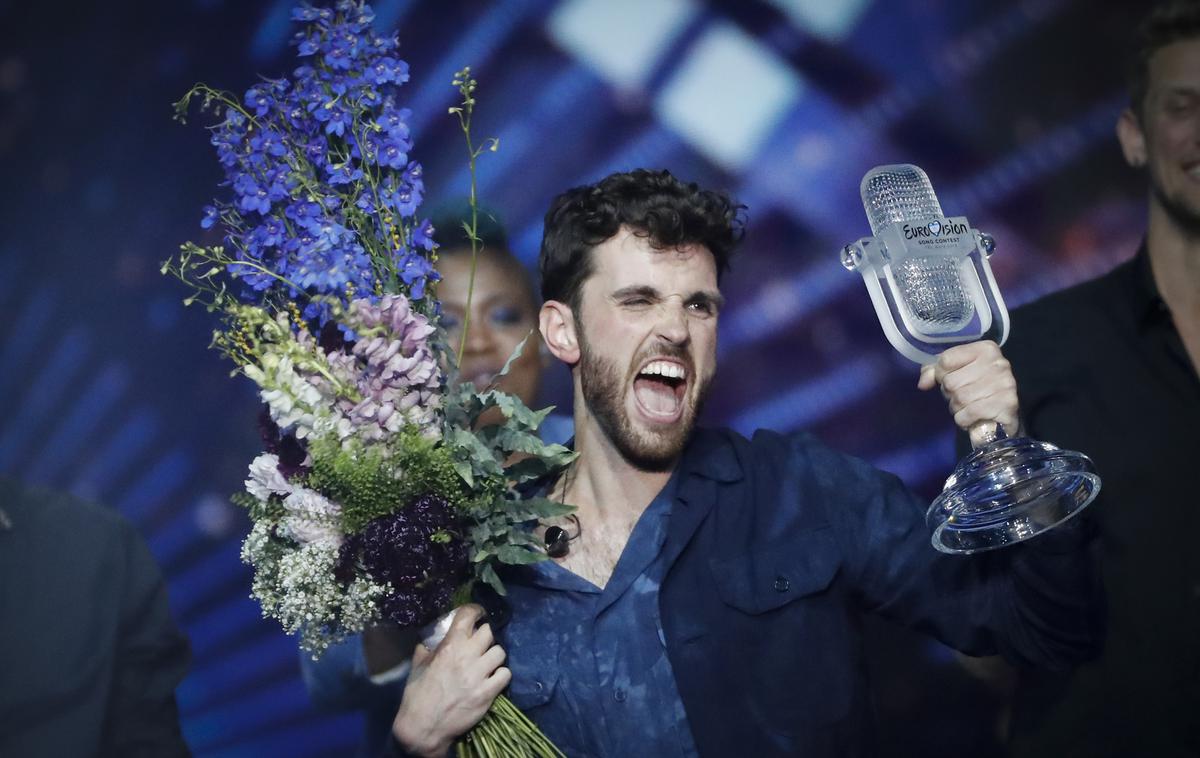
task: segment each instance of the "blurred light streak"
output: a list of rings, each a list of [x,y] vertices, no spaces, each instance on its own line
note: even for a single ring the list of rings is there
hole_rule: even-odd
[[[671,157],[682,145],[673,132],[660,126],[651,125],[639,134],[621,145],[606,158],[594,164],[588,171],[562,186],[562,190],[576,186],[597,181],[612,173],[640,167],[658,167],[669,165]],[[543,219],[538,215],[516,236],[511,238],[514,253],[527,266],[536,267],[543,229]]]
[[[907,67],[902,70],[910,73],[891,89],[850,116],[867,128],[882,131],[911,115],[918,105],[937,95],[948,87],[955,86],[980,69],[1021,36],[1069,6],[1071,0],[1029,0],[1009,6],[943,46],[940,55],[933,59],[933,66],[924,68]]]
[[[47,418],[57,413],[62,403],[62,396],[73,391],[77,373],[83,367],[91,339],[81,327],[70,330],[57,344],[42,344],[50,353],[47,362],[26,387],[16,409],[6,421],[6,426],[0,436],[0,470],[15,472],[29,454],[29,437],[38,430],[46,426]]]
[[[493,55],[508,36],[512,34],[537,13],[544,11],[551,4],[550,0],[502,0],[495,3],[455,40],[453,47],[442,55],[438,63],[420,77],[421,84],[410,98],[411,90],[402,90],[402,104],[413,111],[408,125],[414,137],[419,137],[432,120],[445,118],[448,106],[459,99],[458,90],[450,84],[455,73],[466,65],[470,65],[477,79]]]
[[[594,70],[617,89],[632,90],[644,88],[650,77],[672,45],[672,41],[684,31],[698,13],[697,5],[690,0],[657,0],[651,3],[640,0],[569,0],[560,5],[549,17],[546,26],[549,34],[558,44]]]
[[[756,155],[776,125],[800,97],[805,85],[788,64],[731,22],[712,23],[693,44],[656,97],[654,108],[658,118],[716,163],[731,171],[740,170]]]
[[[130,416],[99,450],[95,456],[76,478],[71,488],[72,492],[88,497],[95,497],[108,488],[141,454],[158,432],[160,424],[153,412],[143,407],[134,410]]]
[[[297,678],[276,683],[270,686],[242,693],[241,697],[225,699],[217,706],[190,715],[187,720],[189,726],[186,736],[193,751],[200,754],[215,748],[237,744],[241,750],[243,740],[266,733],[272,728],[310,710],[307,694]]]
[[[1113,134],[1118,115],[1128,102],[1128,94],[1121,92],[1094,105],[1077,118],[1026,144],[942,195],[942,206],[951,215],[965,215],[1002,202],[1073,161],[1100,142],[1114,139]]]
[[[165,571],[170,571],[172,565],[184,550],[203,541],[206,537],[198,531],[190,509],[180,509],[165,523],[147,535],[148,542],[158,564]],[[179,601],[173,602],[173,608],[177,611],[183,601],[182,596]],[[172,576],[172,584],[174,587],[174,576]]]
[[[117,402],[128,386],[130,373],[123,364],[110,363],[96,375],[78,396],[74,405],[63,418],[35,458],[26,473],[27,481],[49,484],[57,483],[63,472],[71,463],[99,425],[102,418]]]
[[[241,740],[235,745],[206,750],[197,753],[197,758],[261,758],[265,756],[296,756],[297,746],[303,746],[304,755],[348,756],[354,754],[363,731],[362,717],[356,715],[338,714],[321,714],[321,718],[306,718],[263,730],[258,734]]]
[[[7,333],[7,340],[0,354],[0,397],[12,397],[20,383],[29,381],[31,354],[41,346],[42,333],[49,320],[57,299],[48,286],[42,286],[34,291],[13,317]]]
[[[187,714],[200,713],[215,703],[225,703],[237,698],[238,690],[245,689],[278,671],[290,668],[298,669],[298,651],[294,639],[275,635],[261,637],[249,644],[230,650],[228,654],[193,671],[177,691],[181,702],[187,700]]]
[[[871,462],[878,468],[895,474],[910,487],[914,487],[934,477],[941,479],[950,475],[956,462],[954,458],[955,431],[951,422],[947,420],[945,429],[919,442],[875,456],[871,456]]]
[[[266,636],[285,637],[284,633],[276,621],[263,619],[260,605],[247,594],[230,594],[225,602],[192,621],[184,620],[184,615],[178,608],[174,609],[177,617],[182,619],[192,643],[194,668],[198,670],[227,654],[233,639],[246,636],[249,630],[256,630],[255,637]],[[233,571],[227,571],[222,578],[226,580],[237,577]],[[245,587],[249,587],[248,567]]]
[[[213,544],[213,549],[204,556],[183,570],[175,573],[172,577],[172,584],[180,589],[180,601],[175,607],[175,613],[180,618],[187,619],[196,608],[202,606],[225,589],[228,584],[237,578],[237,573],[227,569],[241,566],[240,552],[241,546],[237,540],[229,540]]]
[[[836,369],[816,379],[794,386],[780,394],[744,409],[731,420],[730,426],[747,437],[757,429],[770,429],[782,432],[806,428],[856,403],[858,399],[878,389],[884,382],[890,370],[889,363],[877,355],[864,355],[844,363]]]
[[[783,329],[804,319],[832,302],[848,290],[847,278],[852,283],[861,279],[859,275],[842,268],[832,250],[825,260],[819,260],[792,277],[768,282],[754,295],[753,300],[721,318],[718,348],[723,356],[742,347],[773,336]]]
[[[145,462],[142,467],[143,471],[125,493],[116,499],[116,507],[135,524],[144,525],[161,509],[172,505],[172,499],[183,487],[194,468],[192,455],[179,447],[165,453],[152,464]]]
[[[794,25],[813,35],[831,43],[837,43],[850,34],[854,25],[871,4],[872,0],[838,0],[834,3],[827,0],[765,0],[786,15]]]

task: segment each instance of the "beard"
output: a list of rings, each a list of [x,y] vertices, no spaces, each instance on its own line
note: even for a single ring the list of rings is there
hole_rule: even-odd
[[[627,461],[640,470],[650,472],[668,472],[681,454],[689,439],[706,397],[710,381],[706,380],[696,388],[694,405],[688,405],[686,394],[682,400],[686,405],[678,423],[650,430],[635,428],[624,407],[623,390],[626,385],[625,379],[615,362],[595,353],[584,336],[582,325],[577,324],[581,353],[579,366],[582,392],[585,404],[605,435]],[[677,358],[688,366],[688,374],[695,383],[700,380],[685,349],[668,347],[655,352],[655,356]]]
[[[1150,175],[1151,190],[1156,200],[1167,216],[1179,230],[1192,239],[1200,239],[1200,211],[1193,207],[1181,198],[1170,196],[1163,188],[1161,183],[1151,170]]]

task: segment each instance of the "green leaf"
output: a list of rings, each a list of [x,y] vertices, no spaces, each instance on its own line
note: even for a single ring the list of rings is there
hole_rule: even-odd
[[[507,375],[512,365],[522,354],[529,338],[533,333],[532,328],[528,334],[518,343],[500,371],[497,376],[502,376]]]
[[[505,545],[500,547],[497,553],[498,560],[507,565],[526,565],[538,562],[545,559],[545,555],[534,551],[526,547],[511,545]]]
[[[479,578],[490,586],[501,596],[506,596],[507,592],[495,570],[491,563],[483,563],[479,573]]]
[[[543,497],[534,497],[515,501],[509,512],[509,517],[516,522],[523,522],[533,520],[543,520],[566,515],[577,510],[574,506]]]
[[[474,479],[472,466],[470,462],[457,460],[453,464],[455,470],[470,489],[474,487]]]
[[[505,476],[511,481],[518,484],[538,479],[546,476],[565,467],[577,457],[577,453],[560,445],[546,445],[542,450],[533,456],[520,459],[505,468]]]

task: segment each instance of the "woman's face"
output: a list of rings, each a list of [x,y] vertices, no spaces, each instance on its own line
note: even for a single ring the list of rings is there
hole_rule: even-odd
[[[492,255],[481,253],[477,259],[467,338],[460,361],[461,381],[472,381],[481,390],[489,385],[493,377],[501,370],[518,343],[528,335],[522,355],[510,368],[509,373],[498,382],[497,387],[520,398],[526,405],[532,407],[538,391],[542,366],[540,355],[540,337],[537,333],[537,308],[522,273],[497,262]],[[471,260],[470,252],[457,251],[440,257],[436,267],[443,278],[437,287],[442,306],[442,324],[448,333],[450,349],[457,351],[461,340],[467,305]]]

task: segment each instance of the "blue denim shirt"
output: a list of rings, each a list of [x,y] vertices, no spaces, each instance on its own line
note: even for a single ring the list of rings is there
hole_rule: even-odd
[[[670,663],[659,608],[659,589],[667,568],[663,550],[676,489],[673,477],[640,517],[606,586],[602,589],[550,560],[505,573],[512,615],[499,640],[511,652],[508,664],[513,673],[510,696],[566,755],[617,758],[645,755],[680,758],[697,755]]]
[[[1099,587],[1076,523],[1070,522],[1028,543],[969,557],[940,555],[931,547],[921,504],[896,478],[828,448],[809,435],[759,432],[750,440],[728,431],[697,429],[674,475],[665,542],[643,574],[660,577],[655,615],[639,610],[638,623],[622,628],[631,638],[608,641],[605,615],[615,609],[602,592],[565,627],[544,623],[575,592],[586,597],[586,586],[553,589],[510,576],[515,625],[505,641],[514,678],[508,695],[572,755],[652,755],[665,743],[669,752],[688,750],[687,737],[700,756],[866,756],[874,754],[871,705],[861,633],[862,615],[872,613],[924,632],[969,655],[1001,654],[1023,666],[1065,667],[1097,652],[1102,626]],[[622,658],[637,666],[649,630],[659,633],[686,720],[677,716],[663,678],[650,674],[643,713],[622,714],[616,690],[631,696],[619,669]],[[658,742],[649,750],[637,741],[648,728]],[[638,542],[654,518],[639,524]]]

